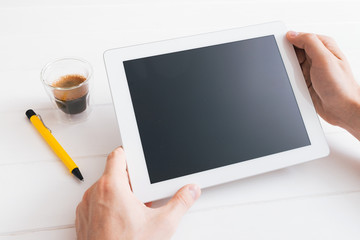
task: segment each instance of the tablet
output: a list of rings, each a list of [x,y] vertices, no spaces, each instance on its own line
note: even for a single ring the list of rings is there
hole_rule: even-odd
[[[286,167],[326,156],[329,150],[292,45],[285,39],[286,28],[280,21],[264,24],[210,33],[109,50],[104,53],[104,59],[113,99],[114,106],[127,160],[129,176],[134,193],[141,201],[146,202],[171,196],[184,185],[194,182],[203,188]]]

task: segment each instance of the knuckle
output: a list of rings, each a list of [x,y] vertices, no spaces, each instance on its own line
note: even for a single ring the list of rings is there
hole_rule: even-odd
[[[333,38],[329,36],[325,36],[325,38],[326,38],[328,42],[335,43],[336,42],[334,38],[333,40]]]
[[[344,55],[342,59],[343,60],[338,60],[338,62],[339,66],[343,72],[350,72],[351,70],[351,69],[348,62],[347,61],[346,57]]]
[[[306,41],[312,41],[317,38],[316,34],[312,33],[304,33],[303,35],[303,39]]]
[[[337,48],[337,44],[336,42],[333,38],[325,36],[325,37],[322,38],[324,39],[323,42],[326,47],[334,49],[335,47],[335,49]]]
[[[321,56],[318,61],[318,65],[320,65],[322,69],[327,70],[332,69],[334,66],[334,59],[330,58],[326,56]]]
[[[97,185],[97,191],[103,194],[108,194],[112,192],[113,185],[110,178],[106,176],[103,176],[98,180]]]
[[[324,35],[326,36],[322,36],[323,38],[326,42],[326,43],[331,44],[335,44],[336,42],[332,37],[328,36]]]
[[[86,202],[88,200],[88,196],[90,191],[89,189],[87,190],[86,190],[83,196],[82,201]]]
[[[183,194],[179,194],[175,196],[176,201],[182,206],[186,208],[189,208],[191,204],[191,201]]]
[[[93,186],[89,188],[85,191],[83,196],[82,201],[86,203],[88,202],[89,198],[91,198],[92,192],[93,192],[93,188],[95,184]]]

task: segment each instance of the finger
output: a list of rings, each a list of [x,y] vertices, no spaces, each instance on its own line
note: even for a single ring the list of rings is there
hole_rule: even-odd
[[[144,204],[146,205],[144,206],[151,208],[152,207],[152,203],[154,202],[149,202]]]
[[[294,47],[299,63],[301,64],[306,60],[305,51],[302,49],[300,49],[296,47]]]
[[[309,33],[298,33],[290,31],[286,35],[286,36],[290,43],[291,43],[298,48],[303,49],[304,49],[307,55],[313,60],[320,63],[323,61],[328,59],[328,57],[332,55],[331,53],[317,36],[317,35]]]
[[[133,193],[133,191],[130,179],[129,174],[127,169],[126,168],[128,182],[129,184],[130,189]]]
[[[302,71],[306,82],[308,88],[311,84],[310,71],[310,66],[311,66],[309,62],[309,61],[306,60],[301,66]]]
[[[309,92],[313,103],[316,111],[320,116],[323,116],[323,113],[322,102],[319,96],[316,92],[313,86],[311,85],[309,88]]]
[[[170,221],[171,221],[176,224],[179,222],[182,217],[201,195],[201,191],[199,187],[198,186],[194,184],[190,184],[185,186],[178,191],[172,198],[162,209],[168,217]]]
[[[122,147],[119,147],[109,154],[107,160],[104,172],[104,175],[106,175],[110,177],[122,176],[128,179],[127,168],[124,151]]]
[[[338,58],[338,59],[343,60],[345,59],[345,56],[340,49],[335,41],[330,37],[322,35],[317,35],[317,36],[322,42],[326,48]]]

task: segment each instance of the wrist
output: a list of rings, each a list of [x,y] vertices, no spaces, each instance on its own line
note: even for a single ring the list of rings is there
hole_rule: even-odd
[[[342,122],[341,126],[354,136],[359,140],[360,140],[360,87],[359,89],[359,93],[356,97],[351,99],[349,103],[349,116]]]

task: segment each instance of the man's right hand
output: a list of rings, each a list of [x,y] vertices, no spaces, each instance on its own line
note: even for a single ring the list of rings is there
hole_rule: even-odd
[[[353,75],[349,64],[334,40],[329,37],[308,33],[300,33],[289,31],[286,36],[289,42],[295,46],[296,53],[312,99],[316,110],[322,118],[331,124],[343,127],[360,140],[360,88]]]

